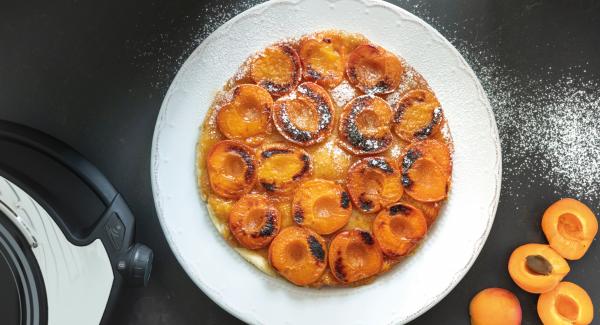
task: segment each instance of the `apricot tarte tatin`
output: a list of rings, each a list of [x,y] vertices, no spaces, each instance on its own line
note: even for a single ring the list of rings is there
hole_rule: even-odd
[[[359,34],[328,30],[273,44],[249,58],[218,94],[205,119],[197,148],[197,176],[202,197],[207,203],[210,217],[220,233],[237,252],[265,273],[279,276],[300,287],[353,286],[366,284],[416,251],[437,219],[448,193],[452,177],[452,142],[440,102],[423,77],[403,59]]]

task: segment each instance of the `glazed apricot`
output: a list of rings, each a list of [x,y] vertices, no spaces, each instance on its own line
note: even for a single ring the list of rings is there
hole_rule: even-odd
[[[440,104],[434,94],[428,90],[422,89],[416,89],[408,92],[400,99],[394,107],[394,116],[393,120],[394,124],[393,128],[395,133],[402,139],[408,141],[425,139],[439,131],[443,115]]]
[[[452,162],[450,149],[448,146],[448,144],[437,140],[430,139],[428,140],[412,142],[406,149],[405,152],[413,152],[412,154],[423,158],[432,160],[437,163],[446,174],[450,177],[452,169]]]
[[[404,68],[399,58],[392,53],[379,46],[368,44],[358,45],[350,54],[346,66],[346,72],[349,82],[362,91],[367,94],[386,94],[394,91],[399,85],[404,74]]]
[[[298,86],[296,90],[288,96],[278,99],[274,104],[272,113],[275,126],[281,135],[289,141],[302,146],[307,146],[321,142],[327,138],[333,131],[335,113],[333,103],[327,91],[317,84],[310,82],[305,82]]]
[[[570,260],[578,260],[584,255],[590,246],[598,230],[598,223],[595,215],[586,205],[579,201],[574,199],[567,198],[558,201],[551,205],[545,212],[542,219],[542,229],[551,247],[559,253],[563,257]]]
[[[332,88],[336,86],[343,80],[344,74],[344,63],[342,55],[339,50],[340,46],[334,43],[335,39],[322,35],[316,35],[315,37],[305,38],[300,41],[299,55],[303,65],[303,71],[305,79],[313,81],[322,86],[328,88]]]
[[[329,266],[335,278],[341,282],[345,283],[349,283],[370,277],[380,272],[383,262],[383,254],[377,243],[369,232],[357,229],[340,232],[331,242],[329,250]]]
[[[594,307],[591,299],[585,290],[576,284],[569,282],[560,282],[553,290],[541,294],[538,300],[537,307],[538,314],[544,325],[586,325],[592,323],[594,315]]]
[[[251,148],[240,142],[233,140],[224,140],[215,144],[209,153],[206,162],[210,185],[214,192],[220,196],[226,198],[238,198],[250,191],[257,180],[256,174],[257,164],[254,152]]]
[[[403,195],[399,202],[402,203],[414,206],[415,207],[422,211],[427,221],[428,228],[432,226],[439,214],[442,204],[441,202],[424,202],[418,201],[414,199],[408,195]]]
[[[542,244],[525,244],[514,250],[510,257],[508,265],[509,274],[515,283],[524,290],[531,293],[542,293],[552,290],[566,275],[570,270],[568,263],[555,251],[550,246]]]
[[[274,96],[281,96],[293,90],[300,82],[302,75],[301,61],[296,51],[290,46],[286,44],[279,44],[268,47],[260,53],[251,61],[250,70],[250,77],[254,82],[265,89]]]
[[[281,219],[276,208],[267,196],[259,194],[247,194],[238,200],[231,209],[229,216],[229,227],[231,232],[239,243],[243,246],[249,249],[256,249],[264,247],[269,244],[279,231],[281,227]]]
[[[349,195],[341,186],[332,181],[320,179],[314,179],[305,182],[298,188],[293,198],[292,207],[294,221],[299,225],[307,227],[320,234],[330,234],[342,228],[347,224],[352,212],[352,209]]]
[[[469,310],[472,325],[520,325],[522,318],[522,310],[518,298],[511,292],[502,288],[488,288],[481,291],[473,297],[470,303]]]
[[[320,235],[306,228],[295,226],[291,226],[282,230],[275,238],[270,245],[268,254],[270,263],[278,273],[291,282],[297,285],[302,286],[310,284],[319,279],[325,270],[327,265],[326,261],[327,253],[325,241]]]
[[[375,213],[387,206],[398,201],[402,197],[403,191],[400,170],[392,161],[382,157],[367,157],[356,162],[349,168],[347,178],[347,185],[352,201],[357,208],[363,212],[368,213]]]
[[[285,144],[279,143],[264,145],[259,154],[260,164],[258,168],[257,175],[259,183],[267,192],[284,194],[289,192],[297,186],[302,181],[311,175],[312,167],[312,163],[308,154],[302,149]]]
[[[424,202],[433,202],[440,201],[446,198],[448,190],[449,180],[448,172],[435,161],[422,155],[418,150],[412,149],[408,149],[401,159],[402,184],[406,193],[416,200]]]
[[[393,137],[390,128],[390,123],[393,115],[392,110],[388,103],[381,98],[367,95],[363,95],[355,98],[344,106],[341,114],[339,128],[339,144],[345,149],[356,155],[366,155],[380,153],[388,149],[392,141]]]
[[[397,257],[409,254],[424,237],[427,232],[427,221],[422,212],[418,208],[405,204],[397,203],[382,211],[376,217],[373,222],[373,234],[384,254],[391,257]]]

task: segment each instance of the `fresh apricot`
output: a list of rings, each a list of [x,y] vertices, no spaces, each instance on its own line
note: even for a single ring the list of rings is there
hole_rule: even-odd
[[[589,248],[598,230],[598,224],[597,219],[593,212],[583,203],[574,199],[566,198],[558,201],[551,205],[545,212],[542,219],[542,229],[551,247],[559,253],[563,257],[570,260],[577,260],[581,258]]]
[[[392,53],[379,46],[368,44],[364,44],[356,47],[350,54],[346,66],[346,72],[349,82],[362,91],[367,94],[386,94],[394,91],[399,85],[404,73],[404,68],[399,58]]]
[[[571,270],[565,259],[561,256],[549,246],[544,244],[525,244],[514,250],[510,257],[508,265],[509,274],[515,283],[524,290],[531,293],[542,293],[552,290],[566,275]]]
[[[255,155],[252,149],[239,141],[231,140],[224,140],[215,144],[209,153],[206,164],[211,187],[215,193],[225,198],[238,198],[250,191],[255,183],[257,164]]]
[[[544,325],[584,325],[591,324],[594,316],[594,307],[591,299],[585,290],[576,284],[569,282],[561,282],[552,290],[541,294],[538,300],[537,307],[538,314]]]
[[[363,95],[355,98],[344,106],[341,114],[339,128],[339,140],[341,146],[352,153],[359,155],[366,155],[380,153],[388,149],[392,141],[393,137],[390,128],[390,123],[393,115],[392,110],[388,103],[381,98],[367,95]]]
[[[452,162],[450,149],[447,143],[436,140],[430,139],[428,140],[412,142],[406,149],[405,152],[412,152],[412,155],[416,155],[419,157],[432,160],[437,163],[446,174],[450,177],[452,169]]]
[[[380,272],[383,262],[383,255],[380,247],[369,232],[358,229],[342,231],[331,241],[329,251],[329,266],[335,278],[344,283],[349,283],[370,277]]]
[[[230,98],[226,103],[219,108],[217,115],[217,127],[222,134],[229,139],[243,140],[250,145],[260,144],[264,140],[265,136],[271,133],[271,107],[273,104],[272,96],[265,90],[258,86],[250,84],[243,84],[237,86],[231,91]]]
[[[440,128],[442,117],[442,110],[439,102],[433,93],[428,90],[422,89],[416,89],[408,92],[398,101],[394,108],[394,131],[402,140],[411,141],[415,139],[424,139],[437,132]]]
[[[379,213],[373,222],[373,234],[384,254],[391,257],[397,257],[409,254],[424,237],[427,232],[427,221],[421,210],[407,204],[397,203],[387,208]]]
[[[358,209],[366,213],[374,213],[391,204],[396,202],[402,197],[403,191],[400,170],[392,161],[382,157],[367,157],[356,162],[348,169],[347,185],[352,201]]]
[[[267,192],[285,194],[294,188],[303,180],[310,176],[312,169],[312,163],[309,155],[302,149],[281,143],[275,143],[264,146],[261,150],[259,156],[260,162],[257,173],[258,180],[260,184]]]
[[[256,249],[264,247],[269,244],[279,231],[281,227],[281,219],[277,209],[267,196],[259,194],[246,194],[233,205],[229,215],[229,227],[231,232],[239,243],[243,246],[249,249]]]
[[[270,245],[268,254],[270,263],[276,271],[289,281],[297,285],[302,286],[310,284],[318,280],[325,270],[327,265],[326,261],[327,253],[325,242],[321,236],[309,229],[296,226],[292,226],[284,229],[277,235]]]
[[[298,188],[294,196],[292,207],[294,221],[298,224],[309,228],[320,234],[330,234],[340,229],[346,225],[352,212],[352,209],[349,195],[341,186],[332,181],[320,179],[314,179],[305,182]]]
[[[344,74],[344,61],[338,44],[334,44],[335,40],[324,35],[316,35],[313,37],[305,38],[300,41],[299,55],[303,64],[303,70],[305,79],[313,81],[322,86],[328,88],[332,88],[336,86],[343,80]]]
[[[431,202],[440,201],[447,197],[449,181],[449,176],[447,170],[442,167],[435,161],[422,155],[421,152],[415,149],[408,149],[401,159],[402,183],[406,192],[416,200],[424,202]]]
[[[511,292],[502,288],[488,288],[481,291],[473,297],[470,303],[469,310],[472,325],[520,325],[522,318],[522,310],[518,298]]]
[[[302,75],[301,61],[295,50],[290,46],[286,44],[278,44],[269,47],[260,53],[251,61],[250,72],[250,76],[254,82],[265,89],[274,96],[280,96],[289,92],[297,86],[301,79]]]
[[[292,142],[302,146],[307,146],[324,141],[332,132],[334,125],[334,108],[333,103],[327,91],[317,84],[310,82],[305,82],[298,86],[296,90],[288,96],[278,99],[273,106],[273,120],[278,131],[283,137]]]

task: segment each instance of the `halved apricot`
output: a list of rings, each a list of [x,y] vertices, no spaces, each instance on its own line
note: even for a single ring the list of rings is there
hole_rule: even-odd
[[[239,243],[243,246],[249,249],[256,249],[264,247],[270,243],[274,237],[278,234],[281,227],[281,220],[278,210],[266,195],[256,194],[246,194],[233,205],[229,215],[229,227],[231,232]]]
[[[443,113],[439,102],[433,93],[428,90],[422,89],[416,89],[410,91],[403,96],[394,107],[394,131],[402,140],[411,141],[415,139],[424,139],[439,131],[443,117]]]
[[[314,179],[302,183],[296,192],[292,204],[292,208],[294,221],[298,224],[309,228],[320,234],[330,234],[340,229],[346,225],[352,212],[352,209],[349,195],[341,186],[332,181],[320,179]]]
[[[367,95],[363,95],[355,98],[351,101],[343,108],[340,119],[339,132],[340,145],[347,150],[357,155],[366,155],[380,153],[388,149],[392,141],[393,137],[390,128],[390,123],[393,115],[392,110],[388,103],[381,98]]]
[[[552,290],[566,275],[570,270],[568,263],[555,251],[550,246],[542,244],[525,244],[514,250],[510,257],[508,265],[509,274],[515,283],[524,290],[531,293],[542,293]]]
[[[452,170],[452,161],[450,149],[447,143],[442,142],[437,140],[429,139],[422,141],[417,141],[410,144],[405,150],[407,152],[411,151],[418,156],[422,158],[429,159],[435,161],[450,178]]]
[[[574,199],[567,198],[558,201],[551,205],[545,212],[542,219],[542,229],[551,247],[566,259],[573,260],[580,259],[586,252],[590,246],[598,230],[598,224],[597,219],[593,212],[583,203]]]
[[[441,167],[437,162],[421,155],[420,151],[413,149],[408,149],[401,159],[402,165],[402,183],[407,193],[416,200],[426,202],[442,201],[447,195],[449,180],[449,176],[446,170]]]
[[[380,247],[369,232],[357,229],[340,232],[330,243],[329,254],[329,266],[335,278],[344,283],[349,283],[370,277],[380,272],[383,262],[383,255]]]
[[[207,168],[210,184],[213,191],[224,198],[238,198],[250,191],[255,183],[256,179],[256,171],[257,167],[256,158],[253,150],[241,142],[233,140],[224,140],[215,144],[209,153],[207,160]]]
[[[403,195],[399,202],[413,206],[422,211],[427,221],[428,228],[430,228],[437,218],[439,214],[440,210],[442,206],[442,202],[423,202],[415,200],[411,196],[407,195]]]
[[[327,253],[325,241],[321,236],[309,229],[295,226],[291,226],[284,229],[277,235],[270,245],[268,254],[270,262],[274,269],[285,278],[296,285],[302,286],[310,284],[319,279],[325,270],[327,265],[326,261]]]
[[[273,106],[273,120],[276,127],[280,134],[288,140],[299,145],[306,146],[321,142],[327,138],[333,131],[335,113],[333,103],[327,91],[317,84],[310,82],[304,82],[293,92],[288,96],[278,99]]]
[[[305,79],[313,81],[322,86],[328,88],[332,88],[336,86],[343,80],[344,74],[344,61],[338,44],[334,44],[335,40],[322,34],[307,38],[303,38],[300,43],[299,55],[303,64],[303,70]]]
[[[273,104],[272,96],[265,90],[258,86],[250,84],[243,84],[237,86],[231,91],[229,100],[219,108],[217,115],[217,126],[220,132],[228,139],[242,140],[251,145],[255,145],[259,144],[264,140],[265,136],[271,133],[271,107]]]
[[[370,44],[364,44],[356,47],[350,54],[346,66],[346,73],[351,84],[367,94],[384,94],[392,92],[399,86],[404,70],[402,63],[397,56],[381,47]]]
[[[289,92],[295,88],[301,80],[302,74],[301,62],[299,57],[295,50],[290,46],[286,44],[279,44],[268,47],[260,53],[252,60],[250,68],[250,76],[254,82],[265,89],[274,96],[280,96]]]
[[[522,318],[522,310],[518,298],[511,292],[502,288],[488,288],[481,291],[475,295],[471,301],[469,308],[469,312],[471,317],[471,325],[520,325]]]
[[[312,169],[312,164],[309,155],[302,149],[285,144],[275,143],[263,147],[260,152],[259,156],[260,162],[257,173],[258,180],[260,184],[267,192],[284,194],[287,193],[303,180],[310,176]]]
[[[376,217],[373,222],[373,234],[384,254],[391,257],[397,257],[409,254],[424,237],[427,232],[427,221],[422,212],[418,208],[405,204],[397,203],[382,211]]]
[[[570,282],[560,282],[553,290],[541,294],[538,300],[537,307],[538,314],[543,323],[547,325],[586,325],[592,323],[594,315],[594,309],[592,301],[587,292],[579,286]]]
[[[392,161],[382,157],[367,157],[356,162],[348,169],[347,185],[352,201],[358,209],[366,213],[374,213],[391,204],[396,202],[402,197],[403,191],[400,170]]]

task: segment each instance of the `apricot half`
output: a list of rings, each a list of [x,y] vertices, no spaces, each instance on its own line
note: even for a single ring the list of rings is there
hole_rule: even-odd
[[[398,201],[402,196],[403,190],[400,171],[396,165],[391,161],[382,157],[367,157],[356,162],[349,168],[347,178],[347,185],[352,201],[358,209],[366,213],[374,213],[389,205]]]
[[[511,292],[502,288],[488,288],[481,291],[473,297],[470,303],[469,310],[472,325],[520,325],[522,318],[522,310],[518,298]]]
[[[206,164],[210,183],[212,190],[219,195],[225,198],[238,198],[250,191],[255,183],[257,164],[255,155],[252,149],[239,141],[231,140],[224,140],[215,144],[209,153]]]
[[[558,201],[551,205],[545,212],[542,219],[542,229],[551,247],[566,259],[573,260],[578,260],[584,255],[590,246],[598,230],[598,224],[597,219],[593,212],[583,203],[574,199],[567,198]]]
[[[357,155],[364,155],[380,153],[388,149],[392,141],[393,137],[390,128],[390,123],[393,115],[392,110],[388,103],[381,98],[367,95],[357,97],[346,104],[341,113],[339,129],[339,135],[340,145],[347,150]]]
[[[350,54],[346,66],[346,72],[349,82],[362,91],[367,94],[386,94],[394,91],[399,85],[404,73],[404,68],[398,57],[392,53],[379,46],[368,44],[358,45]]]
[[[394,131],[402,140],[411,141],[415,139],[424,139],[437,132],[440,128],[441,122],[443,117],[443,113],[440,104],[434,94],[428,90],[422,89],[416,89],[410,91],[402,97],[394,107]]]
[[[306,146],[321,142],[327,138],[333,130],[335,113],[333,103],[327,91],[317,84],[310,82],[305,82],[298,86],[296,90],[288,96],[278,99],[275,103],[273,109],[273,120],[277,129],[282,136],[288,140],[299,145]]]
[[[325,242],[321,236],[309,229],[295,226],[290,226],[282,230],[275,238],[272,242],[269,248],[269,260],[274,269],[285,278],[296,285],[302,286],[310,284],[318,280],[325,270],[327,265],[326,261],[327,253]]]
[[[531,293],[542,293],[552,290],[566,275],[570,270],[568,263],[555,251],[550,246],[542,244],[525,244],[514,250],[510,257],[508,265],[509,274],[515,283],[524,290]]]
[[[450,149],[447,143],[442,142],[437,140],[430,139],[422,141],[417,141],[412,143],[407,147],[405,151],[407,152],[411,151],[419,157],[432,160],[437,163],[446,174],[450,177],[452,170],[452,162]]]
[[[416,200],[424,202],[434,202],[443,200],[447,196],[449,181],[449,175],[447,170],[431,158],[429,158],[417,149],[413,148],[407,150],[401,159],[402,183],[407,193]]]
[[[347,224],[352,212],[352,209],[349,195],[341,186],[332,181],[320,179],[314,179],[302,183],[295,193],[292,204],[292,208],[294,221],[298,224],[309,228],[320,234],[330,234],[342,228]]]
[[[370,277],[380,272],[383,262],[383,255],[377,243],[369,232],[357,229],[340,232],[330,243],[329,254],[329,266],[335,278],[344,283],[349,283]]]
[[[338,39],[334,39],[322,34],[313,37],[301,39],[300,44],[299,55],[303,64],[303,70],[305,79],[313,81],[322,86],[328,88],[332,88],[336,86],[343,80],[344,74],[344,62],[341,51],[341,44],[336,44]]]
[[[281,219],[278,211],[267,196],[258,194],[246,194],[234,204],[229,215],[229,227],[236,240],[243,246],[250,249],[256,249],[264,247],[269,244],[279,231],[281,227]]]
[[[285,194],[294,188],[303,180],[310,176],[312,169],[312,164],[309,155],[302,149],[285,144],[275,143],[263,147],[259,154],[260,164],[258,168],[257,175],[259,183],[267,192]]]
[[[569,282],[560,282],[553,290],[541,294],[538,300],[537,307],[538,314],[540,318],[545,325],[586,325],[592,323],[594,315],[594,307],[591,299],[585,290],[576,284]]]
[[[290,46],[286,44],[278,44],[269,47],[260,53],[251,61],[250,72],[250,76],[254,82],[265,89],[274,96],[280,96],[289,92],[297,86],[301,79],[302,75],[301,61],[296,51]]]
[[[405,204],[398,203],[390,206],[390,207],[380,212],[373,222],[373,234],[380,246],[384,254],[391,257],[403,256],[409,254],[424,237],[427,232],[427,221],[424,215],[418,208]]]

